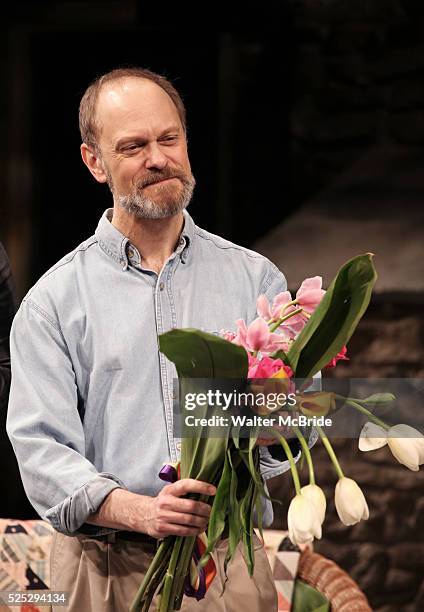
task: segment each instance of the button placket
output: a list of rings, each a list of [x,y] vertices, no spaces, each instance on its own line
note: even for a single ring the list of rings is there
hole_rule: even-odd
[[[170,450],[172,461],[175,461],[173,454],[173,447],[170,432],[170,426],[166,400],[167,388],[166,363],[164,357],[160,351],[159,353],[160,374],[162,390],[162,394],[164,401],[164,408],[168,442],[168,446]],[[157,283],[154,292],[156,325],[157,337],[163,332],[163,324],[161,302],[158,291],[158,286]],[[159,339],[158,341],[158,349],[159,347]]]
[[[167,380],[171,381],[169,399],[169,403],[171,408],[170,417],[172,430],[171,432],[174,448],[174,452],[178,460],[180,459],[181,447],[181,441],[177,438],[174,437],[174,425],[173,421],[174,417],[174,403],[178,396],[174,387],[174,379],[178,376],[175,367],[172,363],[167,362]],[[178,272],[179,258],[175,258],[169,266],[166,284],[170,318],[170,324],[172,329],[177,328],[177,317],[176,308],[172,291],[172,276]]]
[[[162,392],[164,405],[169,451],[173,462],[177,462],[177,453],[173,433],[173,403],[170,399],[169,394],[169,375],[166,358],[159,352],[161,371]],[[158,335],[164,332],[164,317],[163,309],[165,304],[161,297],[161,295],[166,285],[170,283],[171,274],[174,258],[171,258],[165,265],[159,275],[157,282],[157,289],[155,292],[157,318],[157,331]],[[162,275],[166,277],[166,281],[161,280]]]

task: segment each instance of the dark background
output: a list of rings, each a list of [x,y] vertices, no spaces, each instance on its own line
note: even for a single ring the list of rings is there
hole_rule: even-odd
[[[2,16],[0,27],[0,136],[0,237],[11,260],[19,300],[44,271],[94,232],[102,211],[112,203],[107,187],[97,184],[79,159],[78,103],[87,85],[95,76],[118,66],[139,65],[164,74],[173,81],[187,105],[190,158],[197,185],[190,212],[198,225],[253,249],[258,239],[265,250],[268,231],[283,223],[276,245],[290,240],[291,252],[283,256],[288,278],[301,261],[302,278],[324,266],[325,255],[340,264],[349,224],[373,221],[375,241],[385,235],[387,222],[403,222],[406,217],[421,231],[424,192],[424,8],[420,0],[283,0],[260,3],[203,3],[201,10],[171,3],[152,4],[134,0],[100,1],[13,2]],[[424,507],[422,474],[410,474],[380,450],[375,461],[359,458],[357,450],[343,442],[337,450],[364,489],[377,518],[341,531],[332,506],[322,542],[316,548],[334,559],[355,577],[379,612],[424,610]],[[424,280],[422,270],[424,236],[414,232],[411,259],[386,268],[381,287],[350,347],[351,362],[340,366],[341,375],[424,377]],[[21,487],[13,453],[3,431],[1,444],[2,454],[0,517],[37,518]],[[301,227],[310,205],[319,200],[322,240],[315,260],[302,261],[303,246],[309,235],[293,236],[288,228]],[[403,230],[378,253],[380,270],[410,239]],[[273,480],[273,494],[287,501],[293,493],[288,475]],[[337,244],[326,241],[327,219],[340,221]],[[335,484],[324,461],[320,467],[330,496]],[[284,512],[277,508],[275,526],[285,528]]]
[[[168,76],[180,91],[188,109],[189,149],[197,185],[191,211],[198,224],[248,246],[271,226],[273,219],[257,206],[278,199],[282,216],[288,212],[283,202],[290,187],[290,163],[288,129],[290,72],[293,66],[289,10],[280,6],[277,13],[268,6],[265,10],[221,15],[205,13],[197,23],[182,9],[166,5],[160,18],[156,9],[145,7],[143,2],[115,2],[19,3],[10,16],[7,33],[9,60],[4,67],[10,87],[2,91],[7,112],[4,128],[11,147],[15,152],[17,165],[13,195],[23,198],[30,223],[30,243],[24,285],[32,284],[63,253],[72,249],[94,231],[98,218],[111,201],[109,194],[91,179],[80,158],[77,110],[80,98],[94,76],[118,66],[141,65]],[[19,176],[22,157],[28,160],[27,177]],[[5,239],[9,219],[3,219],[0,235]],[[21,211],[15,211],[11,215],[20,216]]]

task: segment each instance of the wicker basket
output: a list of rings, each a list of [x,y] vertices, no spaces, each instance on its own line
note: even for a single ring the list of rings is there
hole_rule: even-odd
[[[317,553],[305,549],[302,553],[300,558],[297,576],[305,582],[312,586],[322,593],[330,602],[332,612],[372,612],[366,597],[354,580],[334,562]]]

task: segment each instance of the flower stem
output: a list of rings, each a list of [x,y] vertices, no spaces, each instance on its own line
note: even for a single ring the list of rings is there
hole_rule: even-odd
[[[186,536],[184,540],[179,560],[176,569],[173,587],[171,594],[171,601],[177,600],[181,600],[184,593],[184,584],[188,574],[196,538],[196,536]]]
[[[274,332],[283,322],[296,315],[302,312],[304,308],[299,308],[297,309],[296,309],[290,313],[280,318],[275,322],[271,324],[269,328],[270,332]]]
[[[316,425],[316,428],[320,436],[330,458],[334,466],[339,478],[343,478],[344,476],[343,472],[340,465],[334,450],[331,445],[326,435],[320,427]]]
[[[383,421],[377,417],[370,411],[357,402],[354,398],[345,397],[335,394],[335,399],[341,400],[350,405],[360,412],[368,417],[372,421],[386,430],[390,430],[390,426]]]
[[[302,447],[303,451],[305,455],[308,466],[309,474],[309,480],[310,484],[315,484],[314,470],[313,465],[311,453],[307,443],[302,433],[298,427],[292,427],[298,438]]]
[[[285,439],[278,430],[272,430],[277,436],[287,456],[292,474],[294,484],[296,492],[296,494],[300,494],[300,488],[301,490],[299,476],[295,461],[291,450],[289,445]]]
[[[174,577],[175,570],[178,560],[180,552],[184,537],[178,536],[175,541],[164,583],[162,594],[161,593],[159,612],[168,612],[174,609],[173,603],[171,600],[171,594]]]
[[[299,300],[295,299],[293,300],[292,300],[287,303],[282,307],[281,312],[284,312],[289,306],[294,305],[298,303],[298,301]]]
[[[136,612],[138,611],[143,597],[149,585],[151,579],[166,557],[166,553],[172,541],[172,536],[162,541],[157,551],[153,560],[150,565],[142,583],[130,608],[130,612]]]

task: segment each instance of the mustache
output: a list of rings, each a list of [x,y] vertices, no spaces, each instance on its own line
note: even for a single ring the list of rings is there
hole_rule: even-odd
[[[141,189],[147,186],[161,181],[166,179],[177,178],[181,180],[185,184],[189,182],[189,177],[184,173],[180,171],[171,169],[166,169],[166,168],[162,170],[150,171],[136,182],[135,186],[137,189]]]

